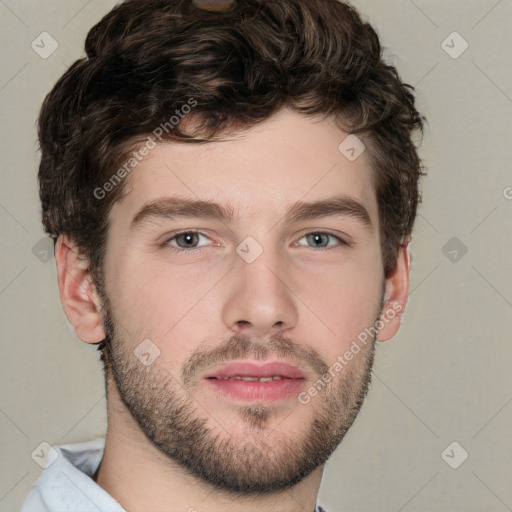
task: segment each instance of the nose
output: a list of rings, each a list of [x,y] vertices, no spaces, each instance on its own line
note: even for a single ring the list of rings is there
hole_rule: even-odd
[[[296,326],[298,320],[297,297],[294,292],[293,285],[289,271],[285,270],[286,264],[283,257],[269,250],[265,250],[253,263],[248,263],[241,258],[237,258],[234,269],[230,274],[229,284],[226,288],[226,294],[222,314],[224,323],[232,332],[262,339],[275,334],[282,334]]]

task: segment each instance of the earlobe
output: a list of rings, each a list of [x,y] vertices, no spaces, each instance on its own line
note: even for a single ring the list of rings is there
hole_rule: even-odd
[[[378,324],[379,330],[377,337],[377,341],[386,341],[394,337],[401,325],[401,318],[407,304],[409,292],[409,280],[411,260],[410,247],[409,249],[410,240],[406,240],[403,244],[400,245],[396,266],[392,274],[386,280],[385,300]]]
[[[86,343],[96,343],[105,339],[105,333],[101,316],[102,305],[94,286],[92,277],[88,269],[87,263],[79,253],[75,244],[65,235],[60,235],[57,241],[55,255],[57,266],[58,280],[60,295],[64,310],[68,319],[74,327],[78,337]]]

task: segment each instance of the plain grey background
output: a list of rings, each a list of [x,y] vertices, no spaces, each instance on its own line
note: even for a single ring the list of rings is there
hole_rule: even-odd
[[[511,168],[512,70],[512,1],[480,0],[359,0],[354,3],[379,32],[387,60],[395,63],[404,81],[416,87],[418,106],[430,121],[420,151],[429,172],[422,185],[423,199],[414,231],[411,294],[401,330],[393,340],[379,344],[371,391],[355,424],[327,465],[319,500],[330,512],[472,511],[501,512],[512,511],[512,339],[512,173]],[[0,430],[1,456],[0,510],[16,511],[42,470],[30,455],[42,446],[83,440],[105,434],[106,421],[103,379],[95,350],[78,340],[63,313],[58,293],[55,262],[41,227],[36,177],[38,165],[35,120],[43,98],[70,64],[82,55],[86,32],[114,5],[114,1],[84,0],[0,0],[2,51],[0,88],[2,161],[0,199],[1,250],[0,307],[2,330]]]

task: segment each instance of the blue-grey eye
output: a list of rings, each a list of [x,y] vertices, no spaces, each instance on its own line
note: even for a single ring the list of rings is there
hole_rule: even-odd
[[[184,233],[179,233],[173,236],[169,241],[170,244],[173,240],[177,247],[183,249],[192,249],[196,248],[201,236],[205,236],[200,233],[194,232],[182,232]]]
[[[306,235],[308,242],[311,242],[318,247],[319,244],[322,248],[327,246],[329,242],[330,235],[326,233],[313,233]]]
[[[348,245],[344,240],[337,236],[333,234],[326,232],[312,232],[304,235],[301,239],[306,239],[308,246],[315,248],[322,249],[331,247],[334,245]],[[333,244],[329,244],[330,238],[336,242]],[[303,245],[302,243],[298,245]]]

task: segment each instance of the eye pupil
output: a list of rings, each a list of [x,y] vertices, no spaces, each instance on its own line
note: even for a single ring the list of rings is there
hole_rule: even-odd
[[[329,235],[321,233],[315,233],[308,235],[311,237],[310,240],[312,239],[313,240],[315,244],[322,244],[323,241],[324,245],[328,243],[328,238],[327,238]]]
[[[180,235],[178,235],[177,239],[181,238],[180,237],[184,240],[188,247],[191,245],[195,245],[194,241],[195,242],[197,242],[196,237],[197,239],[197,234],[195,233],[184,233]]]

